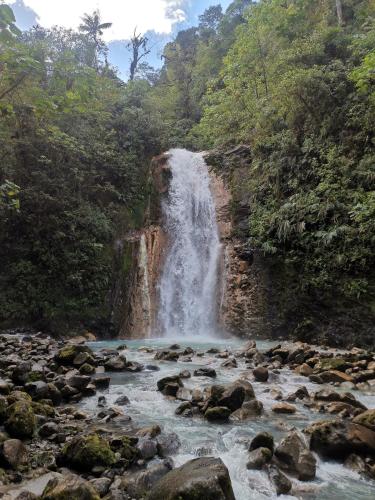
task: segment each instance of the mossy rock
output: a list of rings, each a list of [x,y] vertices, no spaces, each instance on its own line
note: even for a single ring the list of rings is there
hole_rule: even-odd
[[[372,430],[373,431],[375,431],[375,409],[372,409],[365,411],[354,418],[353,421],[354,423],[362,425]]]
[[[32,404],[31,402],[24,400],[20,400],[8,407],[6,414],[7,418],[4,425],[6,430],[10,435],[12,437],[22,439],[31,438],[35,432],[36,426],[36,419]]]
[[[133,446],[138,440],[124,435],[121,439],[122,443],[120,447],[117,451],[121,454],[121,458],[126,461],[126,465],[128,468],[132,464],[139,458],[140,454],[138,449]]]
[[[28,382],[44,381],[45,379],[44,375],[40,372],[36,371],[33,371],[29,373],[27,381]]]
[[[25,392],[23,391],[15,390],[17,391],[14,391],[9,395],[7,397],[8,404],[11,405],[16,402],[20,401],[24,401],[31,402],[32,400],[31,396]]]
[[[91,355],[93,355],[92,351],[89,347],[82,345],[68,344],[57,352],[55,356],[55,360],[58,364],[63,365],[72,365],[74,360],[78,354],[85,352]]]
[[[111,467],[116,461],[115,453],[111,449],[108,442],[96,434],[90,434],[83,436],[78,436],[64,446],[62,453],[63,462],[67,465],[72,467],[77,470],[89,472],[96,466]]]
[[[350,365],[347,361],[341,358],[323,358],[314,366],[315,370],[319,370],[320,372],[334,370],[340,371],[344,372]]]
[[[95,373],[95,367],[91,365],[88,363],[84,363],[84,364],[80,366],[79,370],[80,374],[85,375],[90,375],[94,373]]]
[[[55,411],[53,407],[51,405],[40,402],[33,402],[31,403],[35,414],[40,415],[47,417],[55,417]]]

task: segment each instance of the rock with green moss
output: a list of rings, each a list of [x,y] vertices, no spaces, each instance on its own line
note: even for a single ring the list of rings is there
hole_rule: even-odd
[[[116,462],[115,454],[110,447],[108,441],[100,437],[99,434],[91,434],[82,436],[78,436],[64,446],[62,453],[62,459],[63,463],[77,470],[90,472],[95,466],[100,466],[109,467]]]
[[[8,407],[6,414],[5,428],[11,437],[22,439],[31,438],[35,432],[36,426],[36,419],[32,404],[30,401],[24,400],[19,400]]]
[[[23,391],[15,390],[17,391],[12,391],[10,395],[7,396],[7,400],[9,405],[11,405],[16,402],[20,401],[24,401],[31,402],[32,400],[31,396],[25,392]]]
[[[100,496],[90,483],[79,477],[74,475],[71,475],[60,478],[62,479],[56,478],[50,480],[45,488],[41,497],[44,500],[99,500]]]
[[[31,404],[35,414],[40,415],[47,417],[55,417],[56,413],[54,408],[50,405],[42,402],[32,402]]]
[[[375,409],[371,409],[366,411],[365,411],[354,418],[353,421],[354,423],[362,425],[373,431],[375,431]]]
[[[314,368],[314,371],[322,372],[327,371],[334,370],[343,372],[350,367],[352,365],[345,360],[341,358],[321,358]]]
[[[224,422],[228,421],[231,411],[229,408],[222,406],[219,406],[207,409],[204,415],[207,420],[214,422]]]
[[[92,351],[89,347],[82,345],[68,344],[58,351],[55,356],[55,360],[58,364],[63,365],[73,365],[74,360],[79,354],[86,353],[92,356],[94,355]]]
[[[112,448],[119,452],[122,458],[125,462],[123,466],[128,467],[132,464],[139,458],[140,454],[138,449],[134,445],[137,443],[138,439],[135,439],[128,436],[124,436],[120,439],[121,443],[120,446],[114,446],[112,443]]]

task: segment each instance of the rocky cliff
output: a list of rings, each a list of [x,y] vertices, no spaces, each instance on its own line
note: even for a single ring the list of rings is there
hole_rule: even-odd
[[[115,268],[116,280],[111,294],[112,314],[112,322],[120,338],[147,338],[157,331],[158,283],[160,272],[162,268],[164,252],[166,245],[166,236],[162,228],[161,213],[161,199],[168,191],[170,172],[168,165],[168,155],[164,154],[153,159],[150,171],[148,203],[144,215],[144,223],[142,229],[129,231],[118,237],[116,244],[116,263]]]

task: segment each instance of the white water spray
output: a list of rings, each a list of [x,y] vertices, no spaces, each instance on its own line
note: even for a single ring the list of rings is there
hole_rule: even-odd
[[[210,189],[210,182],[207,166],[201,154],[189,152],[185,150],[172,150],[169,162],[172,174],[168,198],[163,204],[163,212],[165,220],[165,227],[169,237],[169,248],[160,282],[160,301],[159,322],[163,335],[172,337],[185,336],[209,336],[214,334],[217,325],[218,289],[218,267],[221,247],[216,219],[215,206]]]

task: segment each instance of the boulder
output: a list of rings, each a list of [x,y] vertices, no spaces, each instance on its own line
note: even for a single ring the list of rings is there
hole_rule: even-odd
[[[365,411],[360,414],[353,419],[353,423],[362,425],[373,431],[375,431],[375,409],[371,409],[366,411]]]
[[[341,460],[344,460],[349,454],[354,453],[366,455],[367,454],[375,457],[375,432],[365,426],[350,422],[346,422],[341,420],[335,421],[326,421],[315,423],[304,431],[311,435],[310,442],[310,449],[325,457]]]
[[[292,414],[296,412],[296,408],[295,406],[284,402],[281,402],[276,404],[272,407],[272,411],[276,413],[285,414]]]
[[[204,368],[200,368],[194,371],[194,376],[202,376],[207,377],[216,378],[217,375],[215,369],[211,368],[207,368],[203,367]]]
[[[28,460],[28,456],[26,447],[20,440],[16,439],[9,439],[4,441],[1,445],[0,452],[0,464],[8,468],[18,469],[20,465],[21,466],[26,464]]]
[[[123,395],[121,396],[115,400],[114,404],[120,406],[124,406],[130,404],[130,400],[129,399],[126,395]]]
[[[271,461],[272,457],[272,451],[268,448],[260,447],[250,452],[249,457],[247,464],[247,468],[253,470],[261,470],[265,465]]]
[[[242,379],[239,379],[234,382],[237,386],[241,386],[244,388],[245,394],[244,402],[250,401],[255,399],[255,393],[251,383],[246,380]]]
[[[124,490],[131,498],[138,499],[145,498],[150,490],[154,487],[156,483],[172,469],[171,461],[165,460],[161,462],[151,465],[145,470],[127,475],[122,478],[121,485],[121,490]]]
[[[36,419],[32,404],[30,401],[24,400],[20,400],[15,402],[7,408],[6,417],[7,417],[4,425],[6,430],[11,437],[22,439],[31,438],[35,432],[36,426]]]
[[[93,351],[88,347],[83,345],[69,344],[64,347],[58,351],[54,358],[57,363],[61,365],[65,365],[69,366],[72,365],[75,359],[79,354],[83,353],[87,353],[93,357]]]
[[[224,422],[228,421],[231,411],[229,408],[222,406],[217,406],[215,407],[211,407],[206,410],[204,415],[206,419],[212,422]]]
[[[156,360],[160,360],[177,362],[178,359],[180,355],[178,352],[167,350],[164,350],[157,352],[154,358]]]
[[[93,467],[100,466],[108,467],[114,464],[116,461],[115,455],[111,449],[108,442],[96,434],[90,434],[83,436],[77,436],[65,445],[62,451],[62,462],[68,466],[80,471],[91,471]]]
[[[345,372],[345,370],[351,367],[351,364],[349,363],[345,360],[341,358],[337,357],[334,357],[330,358],[321,358],[318,363],[314,366],[314,372],[321,372],[334,370],[337,371]]]
[[[255,399],[250,401],[244,402],[241,408],[235,411],[231,414],[230,419],[234,421],[245,421],[261,415],[263,410],[263,404]]]
[[[157,455],[158,451],[157,442],[154,440],[147,438],[143,438],[138,441],[137,446],[138,451],[139,449],[140,457],[143,459],[147,460],[151,459]]]
[[[89,482],[75,475],[68,475],[70,476],[65,476],[61,479],[52,479],[47,485],[41,497],[44,500],[99,500],[99,494]]]
[[[313,369],[306,363],[302,363],[304,364],[299,365],[295,370],[296,373],[306,377],[308,377],[313,373]]]
[[[255,450],[259,448],[268,448],[273,454],[274,446],[274,439],[272,435],[270,433],[266,432],[261,432],[256,435],[252,440],[249,446],[249,451],[251,451]]]
[[[337,383],[348,382],[353,382],[353,377],[343,372],[336,370],[328,370],[330,371],[325,371],[319,374],[320,377],[324,384],[325,383],[334,383],[339,382]]]
[[[167,385],[168,384],[176,384],[180,387],[183,387],[183,383],[178,375],[174,376],[165,377],[157,381],[157,387],[159,391],[163,392]]]
[[[218,401],[218,406],[230,408],[229,409],[233,412],[241,407],[245,399],[245,389],[241,383],[235,382],[226,387],[221,397]]]
[[[161,457],[165,457],[176,452],[181,445],[180,439],[176,433],[172,432],[167,434],[159,434],[156,439],[158,449],[158,453]]]
[[[256,381],[261,382],[265,382],[267,381],[269,377],[269,373],[267,368],[263,367],[257,367],[253,370],[253,374]]]
[[[290,473],[296,474],[299,480],[304,481],[314,479],[316,474],[316,460],[312,453],[308,450],[303,438],[298,432],[292,431],[279,443],[275,450],[275,455],[279,462],[280,467]]]
[[[289,493],[292,487],[291,481],[279,470],[277,466],[271,464],[268,468],[268,472],[269,478],[271,482],[274,486],[276,490],[277,495],[280,495]]]
[[[109,387],[111,378],[109,376],[101,375],[103,376],[98,376],[94,378],[93,377],[93,382],[96,388],[101,389],[105,389]]]
[[[161,478],[151,490],[148,496],[148,500],[208,500],[235,500],[230,478],[228,470],[220,458],[205,457],[191,460],[180,467],[169,472]]]
[[[108,359],[104,364],[106,371],[114,371],[114,372],[118,371],[122,371],[125,369],[126,365],[126,360],[124,357],[120,356],[113,356]]]
[[[96,478],[89,481],[89,482],[93,487],[99,495],[100,497],[104,497],[109,491],[112,481],[113,480],[107,477],[99,477],[101,478]]]

